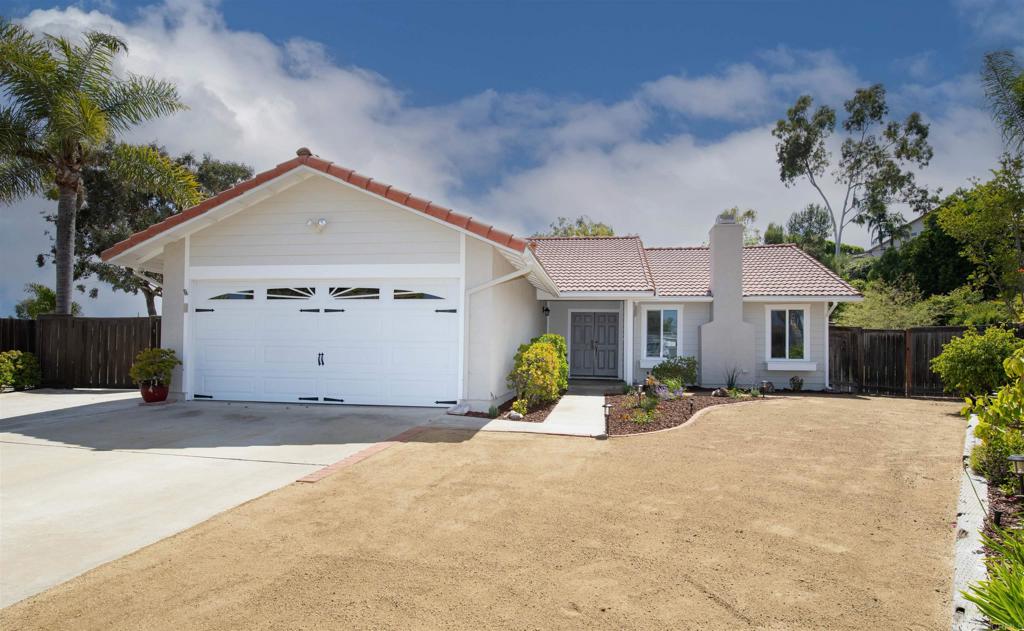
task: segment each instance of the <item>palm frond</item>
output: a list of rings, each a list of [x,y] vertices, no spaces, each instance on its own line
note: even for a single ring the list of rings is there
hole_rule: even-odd
[[[0,17],[0,90],[27,112],[40,117],[45,117],[59,72],[57,64],[44,42],[19,25],[12,24]]]
[[[112,128],[117,131],[123,131],[144,121],[168,115],[178,111],[187,110],[187,106],[179,99],[176,87],[172,83],[148,77],[130,75],[127,79],[113,84],[108,92],[100,101],[100,107],[109,120]]]
[[[108,139],[110,132],[107,119],[103,112],[85,93],[78,92],[60,94],[52,110],[47,130],[52,136],[52,141],[66,147],[70,145],[92,147],[100,144]]]
[[[162,154],[155,147],[124,144],[118,144],[113,150],[109,166],[111,174],[139,192],[162,196],[173,201],[182,208],[189,207],[199,202],[201,197],[196,179],[190,171]]]
[[[982,76],[983,85],[992,109],[1002,128],[1003,134],[1007,143],[1019,150],[1024,148],[1024,70],[1017,62],[1013,52],[1006,50],[1002,50],[985,54]]]
[[[41,141],[43,126],[41,122],[25,113],[19,108],[11,106],[7,107],[0,107],[0,156],[20,157],[25,158],[32,157],[37,158],[42,157],[37,155]]]
[[[127,51],[127,45],[123,40],[111,34],[91,31],[86,34],[85,46],[81,47],[76,46],[72,47],[67,62],[69,84],[77,90],[85,90],[90,91],[98,89],[104,92],[108,87],[112,70],[114,57],[119,53]]]
[[[47,179],[46,174],[37,163],[30,160],[0,157],[0,202],[9,204],[29,196],[43,194],[47,188]]]

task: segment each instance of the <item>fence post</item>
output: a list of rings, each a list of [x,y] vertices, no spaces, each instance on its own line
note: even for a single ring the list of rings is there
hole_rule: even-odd
[[[911,387],[913,374],[912,363],[911,329],[906,329],[903,331],[904,339],[904,397],[910,397],[911,393]]]

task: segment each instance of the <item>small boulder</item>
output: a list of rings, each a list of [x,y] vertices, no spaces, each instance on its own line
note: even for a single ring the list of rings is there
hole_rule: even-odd
[[[524,418],[523,415],[515,411],[511,411],[507,417],[511,420],[521,420]]]
[[[716,397],[724,397],[728,396],[728,394],[726,390],[721,388],[716,388],[711,394],[711,396]]]

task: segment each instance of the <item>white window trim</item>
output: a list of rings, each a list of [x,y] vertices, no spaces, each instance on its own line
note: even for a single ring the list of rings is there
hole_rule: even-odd
[[[660,354],[657,358],[647,355],[647,315],[649,311],[677,310],[678,314],[677,319],[677,356],[682,356],[684,305],[673,303],[671,304],[645,304],[641,306],[641,343],[640,364],[642,368],[650,368],[667,359],[664,355],[664,340],[662,335]]]
[[[787,303],[783,304],[771,304],[765,305],[765,358],[768,370],[789,370],[812,371],[816,370],[816,363],[810,361],[811,353],[810,331],[812,330],[811,315],[811,305],[807,303]],[[771,314],[772,310],[803,311],[804,337],[804,358],[799,359],[781,358],[771,357]],[[787,325],[786,334],[786,351],[788,356],[789,349]],[[788,313],[786,320],[788,326]]]

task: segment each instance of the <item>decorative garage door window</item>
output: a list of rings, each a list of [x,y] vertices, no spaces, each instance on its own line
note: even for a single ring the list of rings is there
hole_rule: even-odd
[[[404,299],[421,300],[443,300],[444,298],[437,295],[409,290],[401,289],[395,289],[392,297],[396,300]]]
[[[315,297],[316,291],[315,287],[285,287],[283,288],[269,288],[267,291],[267,300],[308,300]]]
[[[330,295],[335,299],[343,300],[352,299],[364,299],[377,300],[380,296],[380,288],[356,287],[330,287]]]
[[[220,294],[209,299],[211,300],[254,300],[254,289],[247,289],[245,290],[241,290]]]

